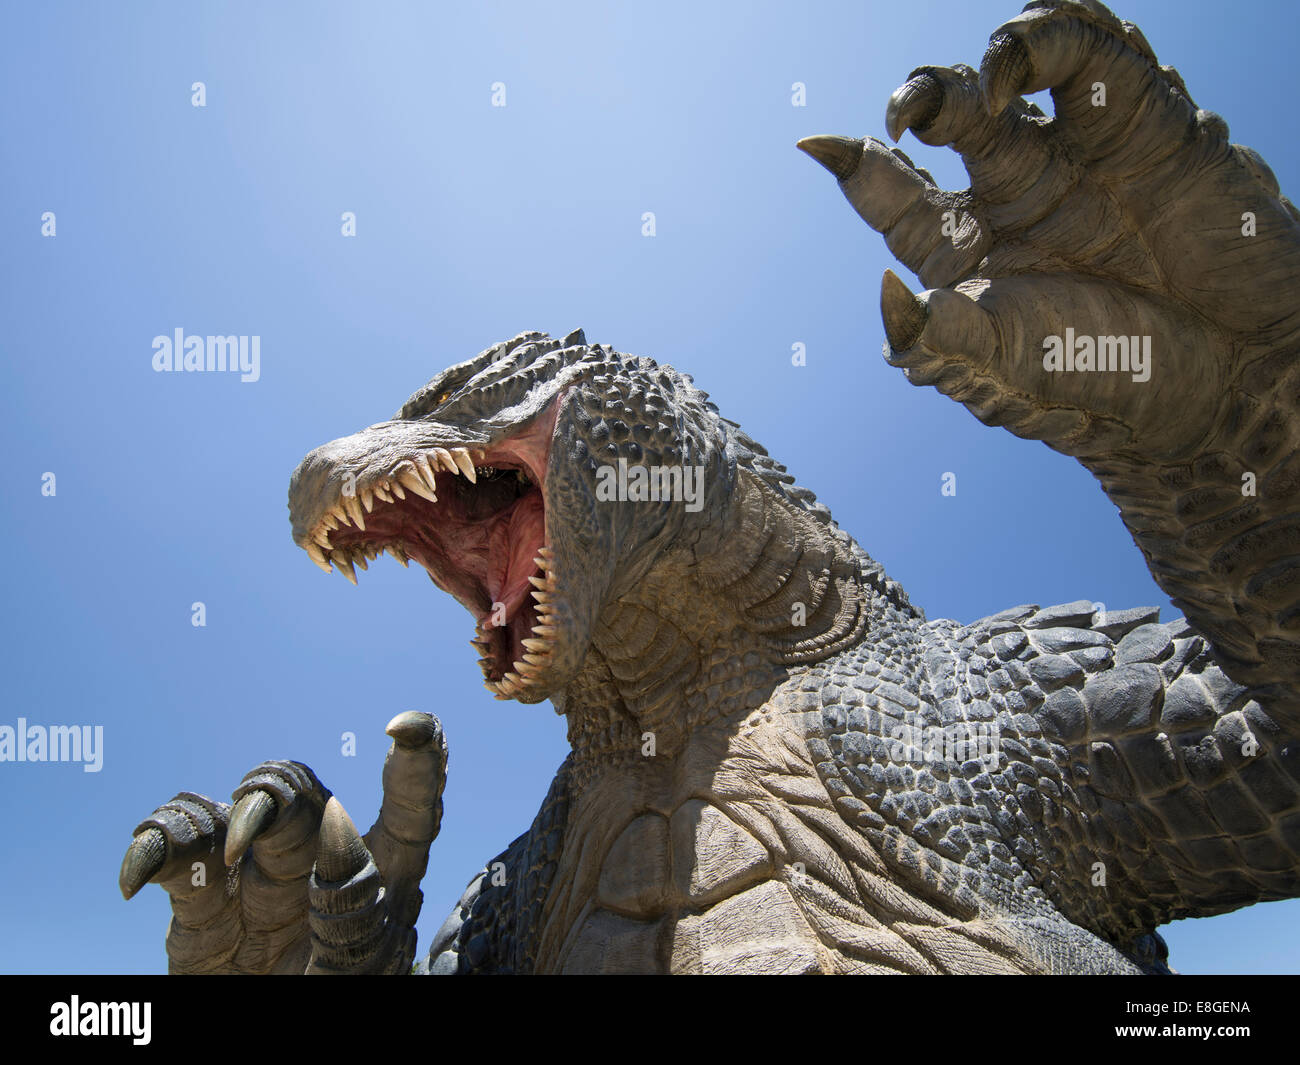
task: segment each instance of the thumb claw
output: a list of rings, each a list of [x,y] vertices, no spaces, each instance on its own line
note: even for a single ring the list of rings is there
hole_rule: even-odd
[[[274,799],[267,791],[258,790],[247,793],[237,801],[229,817],[224,854],[226,866],[233,866],[239,861],[256,838],[272,825],[277,815],[277,807]]]
[[[160,871],[166,861],[167,845],[163,831],[151,827],[134,838],[124,857],[119,876],[119,886],[124,898],[129,900]]]
[[[882,278],[881,295],[881,311],[887,338],[892,349],[897,352],[903,352],[911,348],[921,336],[927,321],[928,311],[927,304],[915,296],[904,283],[890,270],[886,270]]]
[[[320,826],[316,864],[309,881],[309,922],[312,934],[312,954],[306,971],[310,974],[364,973],[408,973],[415,954],[415,933],[413,927],[391,921],[387,896],[378,868],[351,819],[337,799],[331,798],[325,808]]]
[[[332,796],[325,806],[319,830],[315,875],[315,879],[334,883],[345,882],[362,872],[371,861],[371,856],[351,819],[340,802]]]
[[[842,181],[853,175],[860,165],[864,141],[829,135],[816,135],[798,141],[796,146],[821,164]]]

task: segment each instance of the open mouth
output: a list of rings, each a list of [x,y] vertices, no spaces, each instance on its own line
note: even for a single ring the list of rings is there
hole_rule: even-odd
[[[542,686],[558,629],[550,623],[557,586],[553,552],[547,544],[544,496],[545,453],[536,447],[508,440],[485,451],[460,447],[419,449],[379,472],[363,474],[351,496],[340,494],[333,504],[325,507],[302,546],[326,573],[335,566],[355,584],[355,565],[367,570],[367,561],[386,551],[405,566],[412,560],[422,565],[436,585],[460,601],[477,619],[475,646],[488,689],[503,700]]]

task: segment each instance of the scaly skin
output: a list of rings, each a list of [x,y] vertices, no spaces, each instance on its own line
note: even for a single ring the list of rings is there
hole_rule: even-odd
[[[915,298],[889,274],[881,297],[892,362],[964,403],[983,419],[1077,456],[1100,477],[1163,585],[1191,619],[1160,626],[1155,611],[1095,612],[1089,603],[1015,608],[966,626],[927,619],[811,495],[674,369],[566,337],[525,334],[441,373],[390,420],[311,452],[289,487],[295,540],[323,567],[350,576],[381,549],[418,562],[473,613],[486,686],[500,698],[551,702],[567,720],[572,748],[532,826],[476,876],[418,968],[432,972],[1168,972],[1158,924],[1300,894],[1300,807],[1295,596],[1295,344],[1300,227],[1258,155],[1228,144],[1221,120],[1194,110],[1175,72],[1157,66],[1141,34],[1094,3],[1039,3],[995,33],[982,71],[924,67],[891,100],[886,125],[962,152],[973,188],[951,195],[880,142],[817,137],[800,144],[834,172],[851,203],[933,290]],[[421,874],[441,795],[440,732],[430,724],[419,757],[386,791],[385,810],[424,810],[395,846],[371,832],[363,842],[306,767],[271,768],[238,791],[225,883],[194,896],[188,862],[228,841],[222,805],[183,795],[143,825],[123,867],[124,892],[155,879],[172,893],[174,971],[406,971]],[[1151,380],[1115,373],[1046,373],[1041,339],[1068,327],[1080,335],[1152,335]],[[703,496],[610,499],[600,487],[619,464],[701,471]],[[289,888],[267,902],[251,869],[276,861]],[[1049,121],[1014,94],[1051,87],[1057,116]],[[1257,495],[1241,495],[1242,471],[1256,474]],[[1245,211],[1256,214],[1257,236],[1240,235]]]

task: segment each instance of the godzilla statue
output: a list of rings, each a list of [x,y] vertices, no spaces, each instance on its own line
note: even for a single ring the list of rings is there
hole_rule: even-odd
[[[1300,218],[1257,153],[1230,142],[1224,120],[1195,106],[1176,71],[1160,65],[1140,31],[1092,0],[1040,0],[995,32],[980,68],[921,67],[889,100],[886,130],[957,150],[972,177],[969,191],[945,192],[901,152],[876,141],[814,136],[799,145],[833,173],[849,203],[929,289],[917,297],[889,272],[880,294],[890,362],[996,425],[1075,457],[1099,479],[1162,586],[1188,618],[1160,625],[1155,609],[1103,613],[1088,603],[1009,609],[968,625],[930,620],[778,463],[676,370],[584,341],[529,332],[440,373],[390,420],[310,452],[289,485],[293,538],[320,567],[349,576],[381,552],[415,562],[474,615],[485,685],[500,699],[555,703],[572,745],[531,827],[484,867],[419,961],[413,933],[429,846],[438,831],[447,748],[437,719],[414,711],[393,719],[381,817],[365,837],[305,765],[264,762],[225,804],[184,792],[139,825],[121,870],[125,896],[157,881],[172,897],[167,947],[172,972],[1169,973],[1160,923],[1300,895],[1300,360]],[[1055,100],[1051,119],[1020,96],[1046,88]]]

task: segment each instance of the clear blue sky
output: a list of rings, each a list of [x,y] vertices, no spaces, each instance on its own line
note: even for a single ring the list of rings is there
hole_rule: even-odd
[[[879,278],[893,259],[794,141],[816,132],[882,135],[887,96],[920,63],[979,62],[989,34],[1018,3],[422,4],[10,4],[0,36],[2,440],[0,507],[9,547],[2,629],[6,691],[0,721],[103,725],[105,768],[91,775],[74,765],[0,764],[5,876],[0,877],[0,970],[27,972],[163,972],[167,900],[155,887],[125,904],[115,881],[136,821],[181,789],[223,797],[264,757],[310,763],[364,828],[376,812],[387,719],[405,708],[437,712],[452,748],[443,832],[432,851],[419,937],[427,943],[472,874],[528,825],[565,750],[563,722],[548,707],[496,702],[481,688],[467,613],[418,574],[383,559],[355,587],[318,571],[290,541],[285,501],[289,473],[310,447],[386,418],[435,371],[528,328],[587,336],[685,369],[798,476],[931,615],[969,620],[1017,603],[1094,599],[1116,608],[1166,603],[1098,485],[1071,460],[982,425],[939,393],[914,388],[880,359]],[[1291,194],[1300,194],[1293,79],[1297,15],[1291,0],[1250,4],[1129,0],[1119,9],[1183,75],[1199,104],[1226,116],[1235,139],[1260,150]],[[1287,902],[1166,928],[1174,966],[1188,972],[1300,972],[1300,903]],[[151,371],[152,339],[180,327],[191,333],[261,336],[261,380]],[[967,184],[958,160],[906,137],[903,147],[951,188]],[[357,238],[339,235],[343,211],[356,212]],[[339,753],[345,730],[360,737],[356,758]],[[641,237],[642,212],[656,212],[658,236]],[[206,83],[207,107],[191,107],[192,82]],[[940,496],[940,477],[957,473],[957,497]],[[791,106],[793,82],[807,83],[807,107]],[[206,603],[207,627],[191,626],[192,602]],[[505,82],[507,107],[491,107],[492,83]],[[56,213],[57,237],[41,237],[44,211]],[[45,471],[57,474],[57,496],[40,494]],[[793,343],[806,344],[807,366],[791,366]]]

